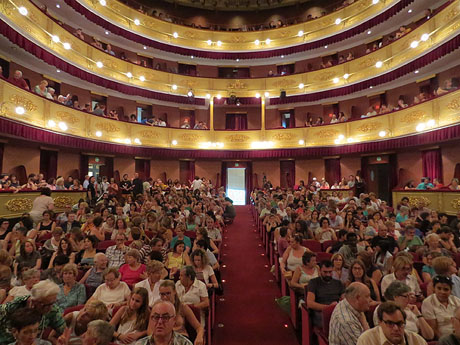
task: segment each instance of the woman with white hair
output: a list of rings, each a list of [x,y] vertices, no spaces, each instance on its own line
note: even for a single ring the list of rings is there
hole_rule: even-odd
[[[24,285],[18,286],[13,287],[8,293],[8,297],[5,299],[4,303],[10,302],[17,297],[24,296],[30,296],[32,288],[36,284],[40,281],[40,272],[36,269],[32,268],[27,270],[22,273],[22,281]]]
[[[39,339],[45,328],[49,327],[55,330],[56,334],[58,335],[62,334],[66,326],[63,318],[61,309],[55,304],[57,296],[59,292],[59,286],[50,280],[44,280],[34,285],[31,291],[31,295],[27,296],[19,297],[8,303],[0,305],[0,344],[8,344],[14,342],[14,338],[9,329],[9,322],[10,316],[15,310],[28,307],[35,310],[41,316],[41,320],[39,331]],[[55,339],[51,339],[54,343]]]

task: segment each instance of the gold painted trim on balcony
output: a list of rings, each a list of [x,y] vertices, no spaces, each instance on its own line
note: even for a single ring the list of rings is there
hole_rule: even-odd
[[[77,0],[83,6],[112,23],[120,27],[157,41],[193,49],[217,51],[257,51],[292,46],[324,38],[341,32],[366,21],[393,6],[399,0],[383,0],[374,5],[372,0],[360,0],[338,11],[333,12],[320,18],[303,23],[281,28],[261,31],[237,32],[223,32],[199,29],[170,23],[142,13],[118,1],[112,0],[105,1],[106,5],[102,6],[100,0]],[[259,45],[255,44],[256,39],[260,41]],[[270,43],[265,43],[268,38]]]
[[[335,146],[391,139],[420,133],[442,127],[458,124],[460,120],[460,90],[453,92],[423,103],[392,113],[348,122],[322,126],[287,129],[234,131],[192,130],[156,127],[113,120],[93,115],[64,106],[17,87],[5,81],[0,81],[0,116],[50,131],[96,141],[118,144],[162,148],[185,149],[238,150],[270,149]],[[206,146],[207,143],[223,143],[221,147]],[[422,123],[423,131],[420,130]],[[174,140],[176,145],[171,144]]]
[[[224,79],[187,76],[164,72],[136,65],[112,56],[80,40],[60,26],[34,6],[28,6],[28,16],[19,14],[19,7],[15,8],[11,0],[7,4],[8,8],[4,13],[11,25],[20,27],[25,35],[35,40],[48,49],[52,50],[56,55],[77,66],[93,73],[125,84],[160,92],[185,96],[191,89],[195,96],[203,98],[208,94],[215,96],[219,94],[224,97],[232,95],[239,97],[254,97],[256,93],[268,92],[272,95],[279,94],[280,90],[285,90],[290,95],[317,92],[349,85],[369,79],[401,66],[417,58],[427,50],[453,37],[460,32],[459,8],[460,0],[456,0],[435,16],[402,38],[379,50],[339,65],[324,69],[286,76],[242,79]],[[417,47],[411,48],[412,42],[417,42]]]

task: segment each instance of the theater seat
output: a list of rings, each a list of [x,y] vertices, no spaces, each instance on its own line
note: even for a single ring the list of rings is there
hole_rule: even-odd
[[[64,314],[63,314],[64,316],[75,311],[79,311],[84,308],[84,307],[83,303],[82,305],[79,305],[67,308],[64,310]]]
[[[315,333],[318,338],[318,344],[321,345],[328,345],[328,341],[329,327],[331,317],[333,312],[335,308],[335,305],[331,306],[329,306],[322,310],[322,329],[317,328],[313,328]]]
[[[317,252],[316,255],[317,262],[325,261],[326,260],[330,260],[332,256],[332,253],[321,252]]]
[[[106,240],[99,242],[97,246],[97,250],[100,251],[104,251],[104,253],[107,249],[107,248],[116,244],[116,242],[111,240]]]
[[[314,252],[321,252],[322,250],[321,244],[319,241],[313,240],[303,240],[302,243],[302,245]]]
[[[322,251],[325,252],[326,252],[327,248],[328,248],[337,243],[337,241],[335,240],[328,240],[322,243]]]

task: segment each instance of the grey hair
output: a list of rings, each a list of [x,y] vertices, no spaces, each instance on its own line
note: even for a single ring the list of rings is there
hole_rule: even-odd
[[[154,303],[151,309],[152,311],[152,313],[156,305],[162,304],[166,304],[167,305],[172,309],[174,314],[173,316],[176,316],[176,310],[175,305],[168,301],[164,301],[160,299],[155,302]]]
[[[95,320],[90,322],[89,321],[87,328],[89,331],[91,328],[91,335],[95,338],[97,339],[97,344],[100,345],[108,345],[112,340],[114,332],[114,326],[109,323],[109,322],[101,320]]]
[[[407,212],[411,209],[409,207],[405,206],[401,206],[400,209],[400,211],[407,211]]]
[[[392,282],[385,291],[384,296],[387,301],[392,301],[397,297],[402,295],[402,294],[410,292],[411,290],[409,286],[403,282],[399,281],[395,280],[397,281]]]
[[[31,278],[38,274],[39,276],[40,272],[36,269],[32,268],[27,270],[23,272],[22,273],[22,279],[23,281]]]
[[[43,280],[34,285],[32,289],[31,290],[31,298],[34,300],[45,298],[49,296],[56,295],[59,293],[60,289],[58,285],[50,280]]]
[[[355,282],[355,283],[350,284],[346,289],[344,293],[345,296],[351,298],[355,298],[363,293],[361,283],[359,283]]]

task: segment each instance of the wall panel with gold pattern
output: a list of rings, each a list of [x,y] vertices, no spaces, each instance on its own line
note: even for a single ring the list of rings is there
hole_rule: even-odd
[[[438,190],[434,191],[424,190],[393,190],[393,204],[397,204],[403,197],[409,197],[409,206],[414,207],[422,208],[424,207],[446,213],[449,215],[456,215],[460,210],[460,191]]]
[[[281,89],[287,91],[288,95],[317,92],[345,86],[363,81],[388,72],[409,63],[437,45],[460,34],[460,0],[455,1],[438,14],[402,38],[383,48],[364,56],[342,64],[325,69],[292,75],[266,78],[230,79],[208,78],[187,76],[160,71],[140,66],[117,58],[81,41],[62,28],[26,0],[14,0],[13,4],[28,5],[28,14],[24,16],[9,2],[10,9],[3,13],[9,24],[21,28],[29,27],[33,29],[24,33],[29,38],[37,41],[44,47],[52,51],[61,58],[79,67],[105,78],[136,87],[170,94],[185,95],[191,89],[196,97],[215,96],[219,94],[224,97],[233,94],[238,97],[253,97],[258,93],[268,92],[272,95],[278,95]],[[417,48],[410,47],[413,42],[417,42]],[[51,28],[49,31],[43,28]]]

